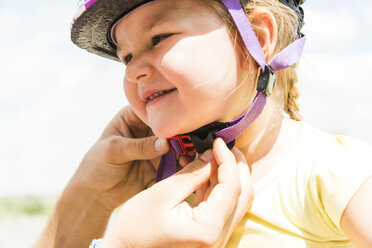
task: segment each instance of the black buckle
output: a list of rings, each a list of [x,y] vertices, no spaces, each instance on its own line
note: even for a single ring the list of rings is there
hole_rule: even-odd
[[[265,65],[265,70],[263,73],[261,69],[260,70],[260,74],[258,78],[257,85],[257,90],[266,94],[266,96],[270,96],[272,93],[276,81],[276,77],[275,73],[273,69],[270,65]]]
[[[215,137],[216,139],[215,133],[225,128],[229,127],[229,124],[220,122],[214,122],[204,126],[192,132],[185,134],[175,136],[168,139],[171,148],[174,153],[180,155],[184,155],[190,153],[194,153],[196,152],[200,154],[207,150],[212,148]],[[235,143],[235,139],[229,143],[227,145],[229,149],[233,148]],[[177,149],[174,146],[174,142],[176,142]]]

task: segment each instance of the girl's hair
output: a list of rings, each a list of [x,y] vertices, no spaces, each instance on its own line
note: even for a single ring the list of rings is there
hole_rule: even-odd
[[[258,8],[269,10],[275,17],[278,27],[278,38],[274,54],[276,54],[298,38],[299,23],[298,18],[298,14],[294,10],[279,2],[279,0],[240,0],[240,1],[251,24],[254,17],[254,10]],[[275,88],[273,95],[280,100],[285,112],[293,119],[298,121],[302,120],[297,102],[297,98],[299,97],[299,92],[296,86],[298,79],[295,69],[297,64],[291,66],[276,73],[277,79]],[[212,0],[197,0],[202,4],[206,4],[214,9],[219,14],[229,30],[232,37],[245,49],[244,43],[239,35],[233,20],[224,6],[220,1]],[[253,79],[257,77],[257,71],[252,74]],[[253,30],[257,30],[256,26],[252,25]],[[252,57],[245,58],[253,61]]]

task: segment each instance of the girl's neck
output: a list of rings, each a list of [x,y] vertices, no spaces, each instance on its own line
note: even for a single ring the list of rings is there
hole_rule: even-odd
[[[239,138],[236,145],[243,153],[245,156],[248,164],[252,170],[253,165],[269,154],[276,142],[279,135],[284,117],[278,109],[273,102],[269,101],[268,102],[263,112]]]
[[[296,145],[302,130],[302,122],[295,121],[287,117],[284,117],[280,112],[276,115],[273,113],[266,118],[258,118],[254,123],[251,128],[247,129],[239,141],[239,146],[237,146],[244,154],[251,171],[252,182],[254,183],[258,181],[263,177],[277,165],[278,165],[284,156]],[[243,143],[244,140],[247,143]]]

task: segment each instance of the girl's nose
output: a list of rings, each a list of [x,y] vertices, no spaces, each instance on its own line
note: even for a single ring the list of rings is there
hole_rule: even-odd
[[[134,83],[143,81],[150,77],[153,74],[154,70],[153,66],[151,65],[150,60],[146,54],[144,54],[141,56],[133,57],[131,61],[128,64],[126,68],[126,76],[129,81]]]

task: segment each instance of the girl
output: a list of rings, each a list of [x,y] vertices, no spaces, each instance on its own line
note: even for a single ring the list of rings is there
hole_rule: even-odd
[[[122,62],[126,66],[124,88],[132,110],[141,121],[151,128],[151,132],[146,134],[168,139],[171,149],[162,159],[156,177],[160,180],[176,172],[176,164],[184,166],[192,161],[195,155],[212,148],[214,138],[221,137],[230,148],[234,147],[241,151],[250,170],[255,193],[255,198],[250,209],[238,221],[234,230],[226,230],[226,238],[218,246],[240,247],[372,247],[372,239],[369,231],[372,225],[372,216],[368,213],[372,206],[371,196],[372,190],[372,168],[370,158],[371,147],[362,142],[351,138],[324,133],[302,122],[296,102],[297,97],[295,64],[300,57],[305,37],[300,33],[304,17],[300,1],[256,0],[177,0],[136,1],[114,0],[92,0],[86,2],[76,17],[72,29],[72,39],[75,44],[93,53]],[[214,190],[213,177],[196,192],[194,206],[201,204]],[[153,177],[147,176],[145,182],[150,181]]]

